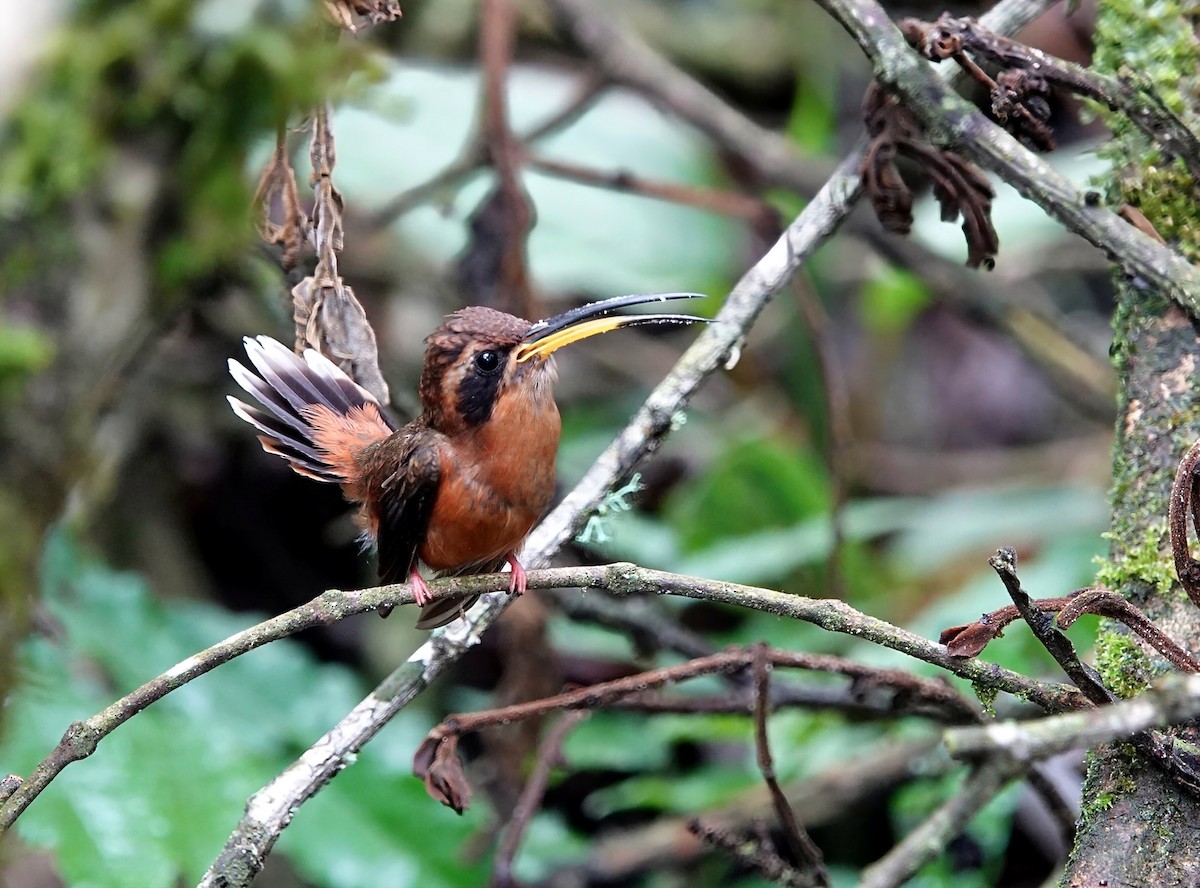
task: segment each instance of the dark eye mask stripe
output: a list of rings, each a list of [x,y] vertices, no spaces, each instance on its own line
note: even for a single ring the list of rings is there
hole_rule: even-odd
[[[508,359],[508,352],[495,349],[489,349],[497,352],[500,359],[500,365],[496,372],[485,374],[478,373],[473,365],[467,370],[459,384],[457,392],[458,411],[468,425],[479,426],[486,422],[492,415],[500,386],[504,377],[503,368]]]

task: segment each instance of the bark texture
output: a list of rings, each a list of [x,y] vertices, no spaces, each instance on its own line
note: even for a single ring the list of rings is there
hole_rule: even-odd
[[[1113,352],[1121,387],[1113,465],[1111,557],[1100,578],[1136,603],[1167,633],[1191,651],[1200,648],[1200,615],[1175,580],[1166,534],[1169,493],[1179,459],[1200,436],[1200,397],[1195,380],[1200,346],[1196,319],[1139,280],[1119,280]],[[1107,885],[1200,886],[1200,860],[1194,852],[1200,839],[1200,800],[1127,743],[1114,743],[1091,751],[1076,847],[1061,884],[1070,888]],[[1095,67],[1149,84],[1195,131],[1200,104],[1199,47],[1190,18],[1181,7],[1152,0],[1102,0],[1097,27]],[[1114,138],[1105,153],[1114,163],[1108,198],[1115,206],[1127,201],[1139,208],[1171,245],[1195,262],[1198,248],[1196,184],[1181,165],[1164,158],[1128,121],[1112,118]],[[1098,639],[1097,662],[1108,685],[1124,696],[1134,694],[1166,664],[1123,631],[1109,624]]]
[[[1176,582],[1166,581],[1158,566],[1170,562],[1165,537],[1168,496],[1178,459],[1200,434],[1200,404],[1193,381],[1200,340],[1190,318],[1177,306],[1131,285],[1121,286],[1121,303],[1116,328],[1116,359],[1122,372],[1123,388],[1114,455],[1112,560],[1105,572],[1122,580],[1121,591],[1141,606],[1171,636],[1194,651],[1200,641],[1200,617]],[[1090,756],[1080,831],[1063,883],[1071,888],[1107,885],[1200,885],[1200,860],[1192,852],[1200,838],[1200,800],[1176,784],[1161,768],[1122,742],[1097,748]],[[1110,624],[1099,638],[1098,662],[1109,686],[1132,694],[1162,663],[1123,630]]]

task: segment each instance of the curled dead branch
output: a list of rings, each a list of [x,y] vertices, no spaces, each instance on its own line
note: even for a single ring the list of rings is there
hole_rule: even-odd
[[[1083,614],[1092,614],[1116,620],[1124,624],[1161,653],[1176,669],[1189,672],[1200,671],[1200,661],[1167,636],[1135,606],[1102,585],[1078,590],[1068,596],[1033,600],[1033,604],[1041,614],[1057,613],[1056,623],[1063,629],[1070,628]],[[1002,636],[1004,628],[1022,616],[1016,605],[1009,605],[986,614],[973,623],[949,627],[942,632],[939,639],[953,656],[970,657],[977,656],[989,642]]]
[[[960,216],[968,247],[967,266],[992,268],[1000,242],[991,220],[991,203],[995,195],[990,183],[977,168],[953,151],[937,148],[930,144],[915,116],[877,83],[868,88],[863,104],[863,113],[870,142],[860,168],[864,189],[882,225],[893,233],[908,234],[912,225],[912,194],[896,166],[897,157],[902,156],[914,161],[933,182],[933,192],[940,205],[942,221],[952,221]]]
[[[1161,147],[1168,157],[1180,159],[1200,184],[1200,139],[1143,80],[1132,74],[1116,78],[1082,67],[993,32],[971,18],[958,18],[946,13],[933,23],[905,18],[900,27],[909,43],[927,58],[937,62],[951,57],[990,91],[996,120],[1029,146],[1038,148],[1042,138],[1049,138],[1047,150],[1054,145],[1045,123],[1048,113],[1046,99],[1050,86],[1057,86],[1100,103],[1126,117]],[[993,82],[970,57],[975,56],[1003,69]]]
[[[1195,606],[1200,607],[1200,562],[1191,556],[1188,540],[1187,518],[1189,511],[1200,534],[1200,505],[1197,495],[1196,467],[1200,457],[1200,440],[1190,448],[1181,461],[1175,476],[1170,498],[1168,518],[1171,546],[1178,579]]]

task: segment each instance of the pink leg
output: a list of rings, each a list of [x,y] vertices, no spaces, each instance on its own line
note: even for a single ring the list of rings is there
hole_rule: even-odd
[[[410,582],[414,596],[414,600],[417,605],[422,607],[427,604],[432,600],[432,595],[426,583],[414,567],[410,577]]]
[[[527,577],[524,569],[517,560],[515,553],[510,553],[506,559],[511,568],[511,572],[509,586],[509,595],[521,595],[526,591],[527,585]]]

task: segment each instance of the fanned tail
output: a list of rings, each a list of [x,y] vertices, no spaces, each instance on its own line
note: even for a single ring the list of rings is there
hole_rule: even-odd
[[[298,474],[324,482],[345,483],[350,479],[353,452],[396,431],[383,415],[375,398],[324,356],[309,348],[302,357],[269,336],[244,339],[247,356],[257,373],[231,358],[228,367],[235,381],[261,404],[262,410],[229,395],[228,400],[234,412],[260,432],[259,439],[264,449],[285,459]]]

